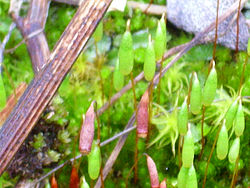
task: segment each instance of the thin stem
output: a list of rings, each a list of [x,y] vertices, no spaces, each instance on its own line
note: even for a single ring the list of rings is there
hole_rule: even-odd
[[[101,91],[102,97],[102,104],[104,104],[104,86],[102,76],[101,74],[102,60],[98,55],[97,57],[97,62],[98,66],[97,64],[98,70],[98,72],[100,80]]]
[[[219,0],[217,0],[217,4],[216,17],[216,21],[215,36],[214,42],[213,55],[213,59],[215,59],[216,52],[216,48],[218,35],[218,21],[219,7]]]
[[[112,74],[110,82],[111,82],[110,85],[109,92],[108,105],[111,106],[111,98],[113,86],[113,81],[114,77],[113,74]],[[108,125],[107,124],[108,128],[108,136],[110,136],[110,118],[111,108],[109,108],[108,111],[108,118],[107,123]]]
[[[159,80],[158,87],[158,92],[157,99],[158,97],[157,101],[159,105],[160,103],[160,97],[161,83],[162,71],[163,67],[163,63],[164,59],[163,61],[163,56],[162,56],[160,64]]]
[[[181,157],[182,150],[181,152],[182,149],[183,137],[181,134],[179,137],[178,150],[178,154],[179,168],[181,168],[182,164],[182,155]]]
[[[134,103],[134,109],[136,112],[137,107],[136,94],[135,89],[135,85],[132,71],[130,74],[130,78],[131,80],[133,93]]]
[[[190,100],[191,93],[192,87],[192,82],[194,74],[194,72],[193,72],[190,79],[189,83],[189,87],[187,101],[188,110],[189,112]]]
[[[246,54],[245,62],[244,63],[242,72],[240,82],[239,91],[238,92],[239,96],[241,96],[242,86],[243,88],[244,76],[246,67],[248,60],[248,54]]]
[[[206,180],[207,176],[208,168],[212,155],[215,148],[216,143],[221,129],[223,124],[221,124],[216,134],[216,136],[212,147],[211,152],[210,151],[209,157],[207,161],[206,169],[205,170],[205,175],[204,176],[202,188],[205,188]]]
[[[201,159],[203,154],[205,145],[204,130],[204,126],[205,112],[206,108],[203,104],[202,110],[202,114],[201,129],[201,134],[202,138],[201,139],[202,147],[199,157],[199,161]]]
[[[238,52],[239,40],[239,20],[240,14],[241,4],[241,0],[239,0],[238,10],[237,17],[237,24],[236,39],[236,45],[235,54],[239,53]]]
[[[235,165],[233,176],[231,183],[230,188],[234,188],[237,181],[238,171],[238,163],[240,158],[240,154],[239,154],[236,160]]]
[[[94,107],[96,116],[98,127],[97,137],[98,143],[98,147],[102,148],[101,147],[100,144],[101,140],[101,136],[100,132],[101,132],[100,124],[100,120],[98,115],[97,114],[97,103],[94,104],[96,104],[96,108],[95,109]],[[103,172],[102,163],[102,152],[101,154],[101,164],[100,171],[101,183],[101,187],[103,188],[104,186]]]
[[[125,180],[126,188],[128,187],[128,179],[132,171],[136,166],[136,163],[134,163],[132,167],[131,167]],[[140,157],[139,155],[139,159],[143,156],[142,154]]]
[[[135,184],[136,184],[138,177],[137,178],[138,166],[138,137],[136,132],[135,148],[135,153],[134,158],[135,162],[134,175],[134,180]],[[135,86],[133,77],[133,73],[131,72],[130,74],[132,86],[133,93],[134,99],[134,110],[136,113],[136,124],[137,122],[137,106],[136,97]]]
[[[149,113],[148,128],[148,132],[147,139],[146,141],[148,142],[150,138],[151,128],[152,128],[151,126],[152,112],[152,107],[153,93],[153,83],[151,80],[149,88]]]
[[[150,0],[150,1],[147,7],[144,11],[143,13],[146,14],[148,13],[148,10],[153,3],[154,0]]]

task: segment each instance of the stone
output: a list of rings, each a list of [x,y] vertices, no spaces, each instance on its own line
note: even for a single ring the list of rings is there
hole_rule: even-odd
[[[217,0],[167,0],[167,14],[168,20],[172,23],[177,27],[191,33],[196,34],[203,31],[209,25],[216,20]],[[218,28],[218,38],[217,43],[229,48],[235,50],[236,44],[237,19],[237,10],[236,12],[220,24]],[[239,26],[239,50],[246,50],[249,36],[249,29],[244,16],[240,13]],[[226,12],[229,7],[236,1],[234,0],[221,0],[219,7],[219,16]],[[206,42],[214,42],[215,29],[209,33]]]

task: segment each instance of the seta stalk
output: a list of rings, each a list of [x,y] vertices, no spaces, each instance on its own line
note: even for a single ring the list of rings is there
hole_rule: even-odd
[[[211,149],[208,160],[207,159],[207,163],[206,167],[203,181],[202,188],[205,188],[206,181],[208,169],[210,161],[212,157],[213,152],[215,148],[219,135],[220,132],[223,125],[224,124],[221,124],[216,134],[216,136]]]
[[[97,113],[97,103],[95,103],[95,114],[97,121],[98,128],[97,135],[97,140],[99,149],[101,150],[101,145],[100,147],[101,140],[101,136],[100,132],[101,134],[100,119]],[[101,183],[101,187],[104,188],[104,182],[103,175],[102,160],[102,152],[100,152],[101,164],[100,171]]]
[[[136,184],[138,177],[137,178],[138,168],[138,134],[136,134],[135,139],[136,139],[135,142],[135,153],[134,158],[135,162],[134,175],[134,181]],[[136,97],[135,86],[133,77],[133,73],[131,71],[130,75],[130,79],[131,79],[133,94],[134,100],[134,108],[136,115],[136,123],[138,122],[137,119],[137,104]]]

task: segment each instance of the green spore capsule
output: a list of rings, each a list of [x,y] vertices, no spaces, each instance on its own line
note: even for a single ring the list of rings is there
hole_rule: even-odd
[[[167,32],[165,18],[166,14],[164,13],[163,13],[161,18],[160,21],[161,27],[163,34],[164,39],[163,37],[164,40],[164,51],[166,49],[167,41]]]
[[[203,105],[208,106],[212,103],[214,99],[216,94],[217,84],[217,73],[215,67],[215,63],[213,60],[212,64],[212,68],[209,74],[205,84],[203,92],[203,96],[202,101]]]
[[[240,101],[238,109],[236,114],[235,121],[235,132],[236,136],[241,136],[243,134],[245,127],[245,120],[244,113],[241,101]]]
[[[6,94],[4,85],[1,73],[0,74],[0,111],[5,107],[6,103]]]
[[[98,178],[100,172],[101,164],[101,152],[100,148],[97,143],[98,142],[94,142],[92,146],[91,152],[89,153],[88,158],[88,173],[91,179],[94,180]]]
[[[115,90],[117,91],[121,90],[124,84],[124,77],[122,73],[120,72],[119,67],[119,60],[117,60],[116,66],[114,72],[113,82]]]
[[[156,67],[156,63],[154,47],[151,40],[151,35],[149,35],[149,40],[148,45],[145,52],[144,69],[144,75],[146,80],[151,81],[154,76]]]
[[[129,25],[130,21],[128,19],[127,25],[127,29],[123,35],[121,40],[119,52],[119,67],[120,71],[123,75],[127,75],[130,74],[133,68],[134,60],[133,43],[132,36],[129,30]]]
[[[236,114],[238,108],[238,104],[236,99],[230,106],[225,116],[227,130],[228,130],[232,127]]]
[[[190,129],[189,129],[186,136],[185,135],[184,141],[182,155],[182,162],[184,167],[186,168],[190,168],[192,166],[194,157],[194,140]]]
[[[198,187],[196,173],[194,166],[193,165],[189,168],[187,177],[186,182],[186,188],[196,188]]]
[[[157,60],[161,59],[163,55],[166,48],[165,39],[163,38],[165,38],[162,28],[160,21],[158,21],[158,24],[155,37],[154,45],[156,60]]]
[[[80,179],[80,188],[90,188],[90,187],[86,180],[84,176],[83,175]]]
[[[230,163],[235,163],[236,160],[239,154],[240,144],[240,139],[238,136],[233,142],[231,148],[230,147],[228,158]]]
[[[200,112],[201,106],[201,88],[200,83],[199,81],[196,73],[194,73],[192,84],[192,86],[190,98],[190,109],[193,114],[198,114]]]
[[[97,42],[98,42],[102,39],[103,35],[103,22],[102,21],[100,22],[99,23],[93,35],[93,37],[96,43]]]
[[[184,136],[184,134],[185,136],[187,132],[188,118],[188,113],[187,98],[186,98],[183,103],[180,110],[179,110],[177,118],[178,129],[180,134]]]
[[[187,178],[189,170],[189,168],[186,168],[182,166],[179,172],[177,180],[178,184],[178,188],[186,188]]]
[[[228,151],[228,133],[227,129],[225,125],[225,120],[223,124],[223,125],[219,134],[219,135],[216,148],[217,155],[218,159],[222,160],[226,158]]]

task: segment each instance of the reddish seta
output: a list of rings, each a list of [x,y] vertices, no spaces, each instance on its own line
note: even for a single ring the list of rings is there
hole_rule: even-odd
[[[55,177],[53,173],[51,180],[51,188],[58,188],[58,185]]]
[[[80,181],[77,170],[73,165],[70,178],[70,182],[69,187],[72,188],[78,188],[80,183]]]

